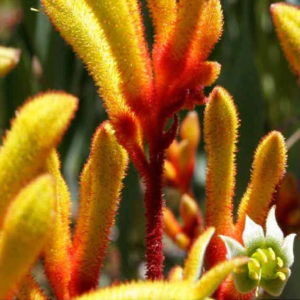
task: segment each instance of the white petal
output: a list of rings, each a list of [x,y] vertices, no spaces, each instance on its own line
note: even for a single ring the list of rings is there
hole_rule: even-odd
[[[243,234],[243,240],[244,244],[247,249],[253,249],[259,247],[261,247],[264,242],[265,239],[263,229],[260,225],[256,224],[252,219],[247,216],[246,217],[245,224],[245,228]]]
[[[288,234],[290,235],[286,236],[283,242],[283,244],[281,249],[283,257],[284,258],[286,262],[286,266],[289,267],[294,263],[294,250],[293,252],[294,241],[296,234]]]
[[[237,256],[242,256],[247,255],[246,250],[239,242],[232,238],[227,236],[219,235],[219,236],[223,241],[226,247],[227,251],[227,259],[231,259]]]
[[[266,223],[266,242],[271,245],[274,244],[275,244],[279,249],[283,241],[284,237],[283,233],[278,224],[276,220],[275,213],[276,206],[274,205],[269,211]]]

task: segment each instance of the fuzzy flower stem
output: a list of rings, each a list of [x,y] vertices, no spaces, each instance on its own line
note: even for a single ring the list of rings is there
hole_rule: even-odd
[[[147,271],[147,279],[155,280],[163,278],[163,261],[164,259],[162,251],[162,240],[163,226],[162,211],[163,207],[162,190],[162,176],[163,156],[162,152],[150,155],[152,156],[150,163],[150,171],[146,177],[146,191],[145,195],[146,217],[146,249]]]
[[[163,263],[164,259],[162,245],[163,223],[163,209],[162,186],[163,165],[164,157],[164,151],[163,147],[159,147],[161,138],[158,138],[150,144],[150,160],[148,172],[145,175],[146,192],[145,193],[146,221],[146,247],[147,275],[147,280],[157,280],[163,278]]]

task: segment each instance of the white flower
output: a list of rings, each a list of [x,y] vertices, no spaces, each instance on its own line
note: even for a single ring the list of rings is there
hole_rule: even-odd
[[[242,293],[248,293],[256,287],[262,287],[265,291],[271,295],[276,296],[280,295],[291,273],[290,268],[294,261],[293,247],[295,234],[290,234],[284,238],[283,232],[278,225],[275,216],[275,205],[270,210],[266,222],[266,233],[265,235],[262,226],[257,224],[247,216],[245,223],[245,228],[242,236],[243,240],[244,246],[232,238],[225,236],[220,236],[225,244],[227,251],[227,258],[230,259],[237,256],[248,256],[250,259],[247,265],[237,270],[234,274],[234,279],[237,289]]]

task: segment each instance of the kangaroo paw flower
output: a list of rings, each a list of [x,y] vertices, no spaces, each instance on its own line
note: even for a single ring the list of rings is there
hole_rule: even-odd
[[[21,191],[13,202],[4,221],[0,244],[0,298],[3,299],[12,289],[16,288],[17,284],[26,274],[42,250],[47,240],[48,234],[54,219],[54,212],[55,194],[53,178],[50,175],[46,174],[40,176],[23,189]]]
[[[147,2],[150,12],[154,24],[155,32],[155,38],[154,53],[157,49],[161,49],[165,44],[169,37],[170,32],[171,32],[175,25],[177,14],[177,4],[176,0],[147,0]]]
[[[182,227],[176,219],[172,212],[168,208],[164,208],[163,214],[164,230],[165,234],[180,248],[186,250],[187,250],[191,242],[188,236],[183,232],[183,228]]]
[[[239,236],[243,230],[246,215],[250,216],[254,221],[261,225],[263,224],[273,197],[273,195],[277,186],[281,180],[284,174],[286,166],[286,148],[284,138],[280,132],[272,131],[265,137],[259,145],[256,151],[252,167],[252,171],[251,180],[239,206],[238,213],[238,221],[236,226]]]
[[[174,140],[170,146],[167,151],[167,157],[165,161],[165,171],[164,178],[167,184],[174,187],[178,188],[182,193],[188,193],[190,190],[191,183],[195,167],[196,155],[197,148],[200,140],[200,126],[198,117],[197,112],[193,111],[189,112],[181,124],[180,129],[180,133],[181,141]]]
[[[73,254],[72,259],[72,276],[70,286],[72,295],[77,295],[90,290],[97,286],[100,269],[109,240],[109,233],[114,223],[115,217],[119,202],[122,185],[122,180],[125,175],[128,161],[128,157],[126,152],[123,147],[119,145],[115,136],[114,131],[110,123],[106,122],[99,127],[94,136],[92,144],[90,156],[81,176],[80,189],[80,203],[78,221],[76,227],[72,250]]]
[[[234,193],[235,179],[235,156],[237,136],[237,131],[239,123],[237,113],[232,99],[226,90],[220,87],[216,87],[211,94],[205,111],[204,122],[204,136],[206,144],[207,160],[207,180],[206,184],[207,206],[206,220],[208,226],[214,226],[216,229],[216,234],[222,234],[231,235],[233,232],[233,223],[232,210],[233,206],[232,199]],[[226,251],[219,238],[215,237],[210,245],[210,251],[208,251],[208,261],[211,264],[224,260]]]
[[[0,225],[2,222],[6,211],[13,198],[20,190],[24,185],[44,171],[46,161],[53,148],[57,146],[68,126],[77,108],[77,99],[70,95],[60,92],[48,92],[37,96],[30,100],[18,111],[10,129],[7,133],[0,151]]]
[[[266,223],[266,231],[265,235],[262,226],[258,225],[247,216],[243,236],[243,240],[244,246],[237,241],[227,236],[220,236],[226,246],[227,252],[227,258],[231,259],[238,256],[247,256],[249,260],[248,264],[236,269],[233,275],[236,288],[242,293],[249,293],[255,288],[261,287],[268,293],[273,296],[279,296],[281,293],[291,273],[290,268],[294,261],[293,247],[295,234],[290,234],[284,238],[283,234],[277,223],[275,216],[275,205],[269,211]]]
[[[45,270],[54,292],[57,298],[62,300],[66,300],[70,298],[69,291],[69,284],[71,276],[71,238],[70,225],[71,221],[70,217],[71,213],[71,197],[67,186],[62,176],[60,169],[60,161],[57,153],[54,149],[47,160],[47,168],[49,172],[53,177],[55,182],[55,187],[56,197],[55,206],[56,218],[48,241],[44,251],[44,256]]]
[[[271,13],[278,37],[281,45],[286,57],[289,62],[292,69],[298,77],[300,83],[300,42],[299,38],[300,34],[300,8],[297,6],[281,2],[282,3],[276,3],[271,5]]]

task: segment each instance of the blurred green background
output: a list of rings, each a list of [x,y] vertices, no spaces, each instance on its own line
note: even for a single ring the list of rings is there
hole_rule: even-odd
[[[249,179],[251,163],[254,151],[261,138],[270,130],[279,129],[288,139],[300,126],[300,87],[296,82],[296,78],[291,72],[279,46],[269,14],[269,6],[274,1],[250,0],[223,0],[225,18],[224,35],[214,51],[212,59],[222,63],[222,73],[217,83],[225,87],[233,96],[240,114],[241,123],[237,159],[238,167],[236,195],[237,204],[246,187]],[[21,61],[14,71],[0,81],[0,136],[4,134],[15,111],[27,98],[41,91],[56,89],[60,89],[76,95],[80,98],[80,108],[60,148],[63,164],[63,172],[72,192],[74,216],[76,215],[78,186],[78,177],[89,152],[90,139],[97,125],[107,117],[92,80],[82,64],[54,29],[40,6],[39,0],[7,1],[1,0],[0,5],[0,44],[22,49]],[[112,235],[113,242],[108,253],[101,284],[107,284],[114,280],[135,278],[143,275],[144,265],[144,211],[141,187],[136,171],[131,166],[125,181],[125,187],[116,225]],[[281,299],[300,299],[300,243],[298,238],[295,249],[296,261],[293,267],[293,272]],[[205,157],[202,141],[199,150],[194,182],[194,189],[197,199],[202,207],[205,199],[204,189],[205,181]],[[300,182],[300,141],[289,150],[288,170],[294,173]],[[166,240],[167,267],[175,262],[183,262],[183,253],[173,247]],[[151,25],[146,11],[145,20],[149,43],[151,44]],[[172,198],[170,191],[166,191],[167,199]],[[202,118],[203,109],[199,107],[199,114]],[[290,1],[300,5],[300,0]],[[40,12],[29,10],[36,7]]]

